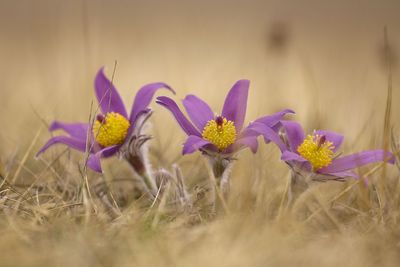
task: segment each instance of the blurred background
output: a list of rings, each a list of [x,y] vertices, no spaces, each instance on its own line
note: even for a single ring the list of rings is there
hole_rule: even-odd
[[[200,1],[156,0],[0,0],[0,176],[8,177],[0,180],[1,266],[150,266],[186,266],[274,266],[399,266],[399,250],[400,186],[398,182],[398,169],[390,167],[381,172],[378,165],[364,167],[375,171],[369,187],[351,180],[347,183],[322,183],[303,194],[293,208],[283,208],[289,183],[288,168],[281,162],[275,146],[261,144],[258,155],[244,150],[233,170],[231,199],[228,204],[233,212],[224,218],[191,227],[184,215],[172,221],[160,203],[146,211],[129,204],[117,219],[108,215],[109,210],[95,212],[86,198],[82,176],[78,171],[77,163],[83,164],[84,157],[61,146],[52,148],[38,160],[33,160],[35,152],[51,137],[46,126],[55,119],[68,122],[88,121],[92,103],[96,105],[93,89],[94,76],[102,65],[106,67],[106,73],[110,78],[117,61],[114,81],[129,111],[138,88],[147,83],[161,81],[171,85],[178,92],[173,98],[178,101],[191,92],[207,101],[216,112],[220,112],[226,94],[237,80],[245,78],[251,80],[246,121],[250,122],[260,116],[288,108],[294,109],[298,115],[290,117],[301,122],[308,132],[318,128],[332,130],[345,135],[344,154],[383,146],[383,132],[389,73],[386,54],[392,63],[393,92],[392,119],[396,136],[400,139],[400,0],[339,0],[333,1],[311,0],[204,0]],[[180,151],[185,135],[169,112],[153,103],[154,109],[151,148],[153,169],[165,168],[171,170],[171,163],[178,163],[192,195],[209,178],[199,152],[183,158]],[[105,191],[113,194],[132,197],[132,174],[126,163],[112,164],[116,159],[102,161],[105,176],[90,172],[89,191],[100,196],[97,183],[109,184],[115,178],[115,187]],[[386,178],[389,193],[381,195],[373,179]],[[384,26],[388,31],[389,47],[384,49]],[[155,218],[147,217],[155,211]]]
[[[385,24],[388,29],[393,72],[394,93],[393,98],[393,122],[399,124],[399,94],[398,90],[400,38],[400,2],[396,0],[374,1],[265,1],[166,1],[90,0],[72,1],[50,0],[0,0],[0,7],[0,103],[1,107],[0,120],[0,155],[4,158],[25,149],[31,142],[38,130],[42,128],[37,146],[43,144],[48,137],[44,125],[55,119],[66,121],[87,121],[90,111],[90,104],[94,100],[93,85],[94,75],[101,66],[106,66],[106,73],[111,77],[115,60],[118,64],[114,81],[129,109],[138,88],[145,83],[163,81],[177,90],[176,100],[182,99],[189,91],[208,101],[217,112],[221,109],[225,95],[236,80],[246,78],[251,80],[247,121],[286,108],[292,108],[299,114],[295,117],[309,129],[328,128],[346,135],[346,148],[363,149],[381,146],[388,73],[384,60],[383,31]],[[164,145],[173,143],[168,150],[178,155],[184,135],[169,113],[152,104],[157,111],[153,117],[156,138]]]

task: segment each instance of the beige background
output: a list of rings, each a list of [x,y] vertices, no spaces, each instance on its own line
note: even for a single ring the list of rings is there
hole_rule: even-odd
[[[247,121],[289,106],[298,112],[297,118],[310,130],[318,127],[327,128],[344,133],[347,139],[346,148],[380,147],[387,85],[387,74],[382,64],[383,26],[388,25],[390,42],[395,53],[400,51],[400,1],[92,1],[59,1],[51,0],[0,1],[0,81],[1,129],[0,134],[1,157],[7,157],[16,151],[24,151],[42,124],[38,116],[49,122],[54,119],[69,121],[87,120],[93,95],[93,78],[99,67],[105,65],[107,74],[111,75],[114,61],[118,61],[115,82],[129,110],[136,90],[143,84],[156,81],[168,82],[178,93],[175,99],[182,99],[188,91],[194,93],[208,101],[216,111],[221,109],[224,96],[236,80],[247,77],[251,83]],[[184,135],[170,115],[154,104],[156,111],[153,121],[162,128],[154,133],[164,145],[172,137],[177,145],[182,143]],[[399,68],[393,68],[394,93],[393,118],[396,125],[399,121]],[[282,46],[277,47],[272,40],[275,35],[282,36]],[[44,128],[37,147],[49,137]],[[173,153],[179,154],[180,146],[172,147]]]

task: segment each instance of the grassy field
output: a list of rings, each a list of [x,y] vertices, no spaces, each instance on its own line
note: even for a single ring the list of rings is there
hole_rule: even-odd
[[[231,173],[231,193],[223,211],[216,218],[208,215],[202,196],[210,178],[206,162],[200,153],[182,157],[181,150],[185,135],[171,115],[153,102],[154,112],[148,132],[154,138],[148,142],[151,166],[155,172],[162,170],[173,173],[179,167],[195,206],[188,209],[175,208],[173,188],[167,183],[164,191],[154,202],[140,196],[136,188],[135,175],[126,162],[115,158],[102,161],[105,175],[83,170],[84,155],[62,146],[53,147],[36,160],[35,154],[51,136],[47,129],[52,120],[87,122],[95,104],[93,81],[98,68],[105,66],[109,77],[117,61],[114,82],[128,108],[136,92],[143,84],[160,81],[170,84],[178,93],[173,98],[178,101],[190,92],[206,100],[214,110],[221,110],[226,93],[237,80],[246,78],[251,81],[246,122],[288,107],[298,113],[287,117],[301,123],[307,131],[328,129],[345,135],[343,154],[385,147],[398,154],[400,139],[399,53],[400,49],[400,4],[396,1],[295,1],[145,1],[11,1],[1,0],[0,4],[0,71],[1,75],[0,152],[0,266],[370,266],[400,266],[400,200],[399,165],[373,164],[356,171],[369,177],[369,183],[352,179],[341,182],[313,183],[289,204],[290,170],[280,159],[279,151],[274,144],[265,145],[261,138],[259,151],[254,156],[248,149],[240,153]],[[387,48],[384,39],[384,25],[388,33]]]

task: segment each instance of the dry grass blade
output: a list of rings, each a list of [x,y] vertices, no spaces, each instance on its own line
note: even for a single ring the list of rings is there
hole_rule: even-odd
[[[387,70],[388,74],[387,81],[387,95],[385,113],[384,121],[383,138],[383,147],[384,151],[389,151],[390,147],[390,137],[391,123],[392,101],[392,65],[389,46],[389,43],[387,27],[384,27],[384,45],[386,58]],[[386,179],[386,165],[384,165],[382,169],[382,173],[381,178],[379,184],[379,193],[383,203],[381,204],[385,205],[387,196]],[[382,211],[383,206],[380,210]]]
[[[35,145],[36,144],[41,132],[41,128],[40,128],[32,140],[22,159],[19,163],[18,167],[15,173],[11,179],[10,178],[10,183],[14,183],[17,179],[26,161],[27,161],[30,154]]]

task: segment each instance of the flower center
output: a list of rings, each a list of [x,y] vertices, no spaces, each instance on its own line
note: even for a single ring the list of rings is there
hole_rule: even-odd
[[[96,120],[93,125],[92,132],[95,139],[101,146],[106,147],[121,144],[123,143],[126,137],[130,126],[130,122],[126,118],[120,114],[115,112],[111,112],[106,114],[106,116],[98,115]]]
[[[301,156],[309,161],[313,168],[313,170],[317,170],[323,167],[325,167],[331,164],[334,153],[333,151],[334,147],[332,142],[326,140],[325,136],[315,135],[308,135],[301,145],[296,149]]]
[[[202,132],[202,137],[206,140],[212,143],[221,151],[225,149],[230,145],[234,143],[236,139],[236,129],[233,121],[230,121],[218,115],[215,119],[208,121]]]

